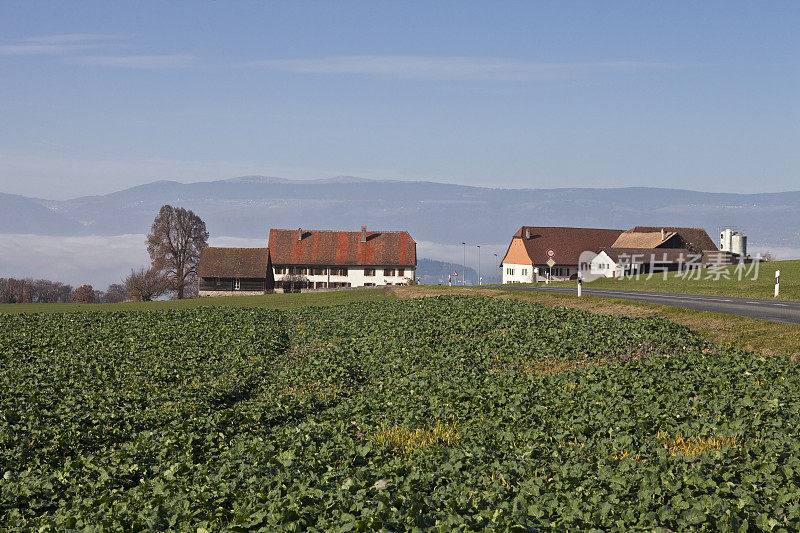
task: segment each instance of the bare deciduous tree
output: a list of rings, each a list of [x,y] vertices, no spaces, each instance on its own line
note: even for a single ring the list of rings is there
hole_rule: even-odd
[[[107,291],[103,294],[102,299],[102,303],[117,303],[125,301],[128,297],[128,292],[124,284],[115,283],[108,286]]]
[[[201,250],[207,246],[208,234],[205,224],[200,218],[190,210],[164,205],[154,220],[147,242],[153,268],[163,273],[176,295],[180,299],[184,298],[186,287],[196,279],[197,271]]]
[[[161,272],[152,268],[148,269],[144,267],[137,270],[131,270],[130,274],[124,280],[126,291],[129,299],[133,301],[152,301],[167,292],[168,288],[168,284]]]
[[[73,291],[72,286],[61,283],[43,279],[35,280],[28,278],[24,279],[6,278],[0,278],[0,303],[62,303],[69,302]]]

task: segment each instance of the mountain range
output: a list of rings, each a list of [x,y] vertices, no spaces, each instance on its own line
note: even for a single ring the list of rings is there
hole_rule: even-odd
[[[0,193],[0,233],[64,236],[146,234],[161,205],[168,204],[190,208],[206,222],[210,234],[265,239],[269,228],[324,228],[357,230],[362,224],[371,229],[406,229],[417,240],[456,246],[463,242],[504,244],[521,225],[602,227],[624,229],[637,225],[703,227],[715,239],[720,227],[734,227],[748,235],[751,247],[800,249],[800,191],[757,194],[714,193],[646,187],[595,189],[565,188],[502,189],[429,182],[383,181],[349,177],[313,180],[294,180],[257,176],[247,176],[224,180],[192,183],[157,181],[112,193],[57,201]]]

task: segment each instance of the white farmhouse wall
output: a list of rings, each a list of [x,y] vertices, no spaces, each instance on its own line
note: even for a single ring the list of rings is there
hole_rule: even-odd
[[[590,261],[590,270],[589,274],[594,277],[605,277],[609,278],[617,276],[619,273],[619,268],[615,262],[604,252],[600,252]]]
[[[361,287],[367,284],[374,284],[375,286],[398,285],[404,285],[408,284],[415,279],[415,270],[410,268],[405,268],[403,275],[397,275],[398,268],[369,267],[375,271],[375,275],[369,276],[365,275],[365,267],[347,267],[347,275],[327,275],[329,268],[324,268],[325,273],[320,275],[307,274],[303,276],[311,283],[349,283],[351,287]],[[288,275],[275,273],[275,278],[276,286]],[[396,275],[385,275],[386,270],[393,270]],[[341,267],[331,267],[337,269]],[[322,268],[324,267],[312,267],[315,268]]]
[[[532,283],[535,281],[534,274],[534,267],[530,265],[504,263],[502,264],[503,280],[503,284],[516,283]]]

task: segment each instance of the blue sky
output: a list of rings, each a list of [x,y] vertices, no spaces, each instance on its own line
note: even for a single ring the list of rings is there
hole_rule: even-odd
[[[0,191],[56,199],[107,192],[160,179],[198,181],[254,174],[304,179],[351,175],[380,179],[430,180],[494,187],[574,187],[661,186],[711,191],[757,192],[800,189],[800,2],[417,2],[6,2],[0,2]]]

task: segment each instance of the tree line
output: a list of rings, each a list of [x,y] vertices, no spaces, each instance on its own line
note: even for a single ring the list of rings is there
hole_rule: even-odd
[[[24,278],[20,279],[12,278],[0,278],[0,303],[66,303],[70,302],[89,303],[114,303],[124,301],[127,297],[127,293],[123,284],[112,284],[104,291],[96,290],[90,285],[83,285],[77,288],[65,283],[43,279]]]
[[[0,278],[0,303],[116,303],[126,301],[151,301],[169,293],[178,299],[198,297],[197,270],[202,249],[207,246],[208,234],[205,224],[193,211],[164,204],[155,218],[146,242],[151,261],[151,266],[134,269],[120,282],[109,285],[105,291],[97,290],[87,284],[74,288],[68,284],[52,280],[25,278]]]

